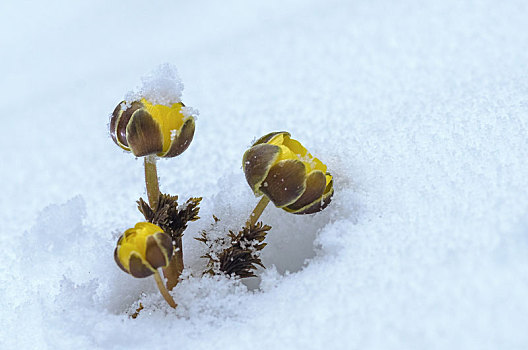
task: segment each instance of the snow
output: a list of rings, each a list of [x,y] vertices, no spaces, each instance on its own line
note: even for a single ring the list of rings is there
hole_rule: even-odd
[[[2,167],[0,285],[0,349],[271,349],[524,349],[528,347],[528,162],[528,28],[526,24],[528,5],[523,1],[370,1],[206,2],[199,4],[131,1],[71,3],[57,0],[44,3],[1,2],[0,27],[6,35],[0,37],[0,89],[3,99]],[[173,67],[177,67],[186,88],[181,101],[200,110],[201,115],[191,147],[179,157],[158,161],[161,190],[181,197],[203,196],[199,221],[190,224],[183,238],[186,277],[172,293],[179,306],[174,312],[166,305],[151,278],[136,279],[120,271],[112,259],[117,236],[142,219],[134,201],[145,194],[142,161],[119,149],[108,135],[108,115],[145,72],[155,71],[134,90],[157,94],[156,86],[175,96],[182,88]],[[261,219],[272,227],[261,255],[266,270],[258,270],[259,278],[241,282],[219,277],[203,277],[205,245],[193,239],[220,217],[215,233],[239,229],[257,203],[241,171],[241,156],[255,138],[280,129],[287,131],[327,165],[335,180],[333,202],[321,214],[295,216],[269,205]],[[129,317],[141,303],[145,307],[135,320]]]
[[[182,93],[184,86],[179,77],[176,67],[169,63],[165,63],[158,66],[158,67],[141,78],[141,85],[134,90],[128,92],[125,96],[125,100],[128,104],[134,101],[139,101],[144,98],[145,99],[153,104],[158,104],[170,107],[174,104],[181,102]]]

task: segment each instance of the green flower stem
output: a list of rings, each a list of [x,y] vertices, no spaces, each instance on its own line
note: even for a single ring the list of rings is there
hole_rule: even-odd
[[[145,176],[145,180],[146,184],[147,194],[150,206],[153,210],[157,209],[160,193],[158,179],[156,163],[156,155],[149,155],[144,158]]]
[[[246,223],[246,226],[249,227],[253,226],[257,221],[270,201],[268,197],[264,195],[259,202],[251,214],[249,218]]]
[[[156,155],[150,155],[145,157],[144,156],[145,177],[146,187],[149,204],[152,210],[157,210],[160,194],[156,162]],[[163,269],[164,274],[167,279],[167,286],[168,290],[172,290],[177,284],[184,267],[183,260],[182,240],[180,236],[176,241],[174,245],[175,250],[172,258],[168,266]]]
[[[156,270],[154,274],[154,277],[156,281],[158,287],[162,295],[166,301],[172,308],[176,308],[178,306],[177,305],[172,297],[167,290],[158,271]]]

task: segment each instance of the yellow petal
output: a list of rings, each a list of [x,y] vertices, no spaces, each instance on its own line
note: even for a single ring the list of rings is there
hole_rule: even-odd
[[[155,121],[159,124],[163,137],[163,153],[167,152],[171,144],[171,136],[178,132],[182,128],[185,117],[182,112],[183,105],[180,103],[175,103],[170,107],[163,105],[154,105],[144,99],[141,100],[147,110],[152,116]]]
[[[326,174],[327,168],[319,159],[312,156],[307,150],[299,141],[292,139],[289,135],[284,133],[279,133],[266,143],[276,145],[281,148],[281,152],[276,162],[276,163],[283,160],[301,160],[306,167],[308,173],[314,170],[319,170]]]
[[[125,231],[123,238],[118,241],[118,250],[117,254],[119,260],[125,269],[129,271],[129,259],[134,252],[141,257],[145,259],[146,251],[146,241],[148,237],[158,232],[163,232],[159,226],[146,222],[141,222],[136,224],[134,228],[131,228]]]
[[[326,178],[326,186],[328,186],[328,185],[332,180],[332,176],[327,173]]]

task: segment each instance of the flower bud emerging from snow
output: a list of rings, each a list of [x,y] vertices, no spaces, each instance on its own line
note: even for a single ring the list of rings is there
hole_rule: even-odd
[[[278,207],[295,214],[310,214],[323,210],[330,202],[334,191],[332,176],[327,171],[327,167],[318,159],[312,156],[300,142],[290,138],[290,134],[286,132],[275,132],[264,136],[255,142],[245,153],[243,157],[243,167],[247,181],[256,196],[265,195]]]
[[[173,253],[173,248],[172,241],[169,235],[163,232],[159,226],[146,222],[141,222],[136,224],[134,228],[127,229],[119,239],[114,254],[114,258],[118,266],[124,271],[135,277],[140,278],[147,277],[153,274],[159,267],[166,267],[169,263]]]
[[[127,107],[123,101],[116,107],[112,115],[110,125],[110,131],[112,138],[116,144],[127,151],[131,151],[137,157],[155,154],[161,157],[176,157],[187,149],[193,138],[195,127],[195,122],[192,115],[185,116],[183,102],[175,103],[169,106],[159,104],[155,105],[142,98],[140,101],[134,101]]]

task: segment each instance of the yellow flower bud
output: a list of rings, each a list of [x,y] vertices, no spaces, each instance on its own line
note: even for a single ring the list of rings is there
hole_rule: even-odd
[[[243,167],[247,182],[257,196],[265,195],[278,207],[295,214],[311,214],[322,210],[330,203],[333,192],[333,180],[325,165],[318,159],[312,156],[300,142],[291,138],[289,132],[275,132],[264,136],[255,142],[245,153],[243,157]]]
[[[155,105],[142,98],[141,101],[136,101],[127,107],[122,101],[115,109],[110,120],[110,133],[113,140],[117,145],[139,157],[154,154],[163,157],[173,157],[177,156],[186,150],[194,137],[195,124],[193,116],[184,116],[184,103],[175,103],[170,107],[163,105]]]
[[[127,229],[119,239],[114,254],[114,258],[118,266],[124,271],[135,277],[140,278],[147,277],[155,273],[158,268],[168,266],[173,253],[173,248],[172,241],[169,235],[163,232],[159,226],[146,222],[141,222],[136,224],[134,228]]]

